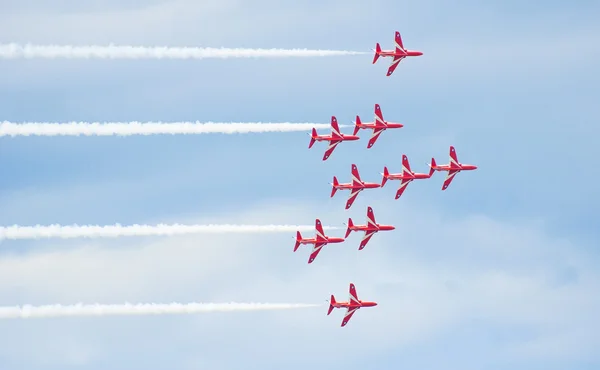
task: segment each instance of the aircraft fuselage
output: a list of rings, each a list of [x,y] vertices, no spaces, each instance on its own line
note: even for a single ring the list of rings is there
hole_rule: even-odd
[[[389,225],[385,225],[377,224],[377,227],[372,227],[369,225],[355,225],[350,228],[351,230],[356,231],[388,231],[395,230],[395,226]]]
[[[314,137],[315,140],[320,141],[334,141],[341,140],[338,138],[334,138],[333,136],[329,135],[322,135],[324,136],[320,136]],[[353,135],[342,135],[341,138],[342,141],[350,141],[359,140],[359,136]]]
[[[325,241],[327,244],[332,243],[339,243],[344,242],[345,238],[335,237],[327,237],[325,238],[326,240]],[[315,239],[317,238],[308,238],[300,240],[301,245],[302,244],[316,244],[322,242],[324,242],[320,240]]]
[[[449,165],[438,165],[433,167],[434,170],[439,171],[449,171],[453,170],[457,171],[470,170],[476,170],[477,166],[469,164],[460,164],[459,168],[453,168]]]
[[[335,186],[338,190],[342,190],[363,189],[368,189],[377,188],[381,187],[380,184],[374,183],[361,183],[363,184],[358,186],[348,183],[344,184],[339,184]]]
[[[345,302],[337,302],[336,304],[332,305],[337,308],[353,308],[372,307],[377,306],[377,302],[365,301],[360,301],[360,304],[357,304]]]
[[[379,55],[383,57],[407,56],[410,57],[422,56],[424,52],[419,51],[409,50],[406,51],[406,54],[400,53],[396,53],[395,51],[389,50],[387,51],[383,51],[379,52]]]

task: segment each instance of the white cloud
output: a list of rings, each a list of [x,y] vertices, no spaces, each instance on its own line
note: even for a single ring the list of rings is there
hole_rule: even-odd
[[[15,40],[20,42],[51,43],[59,42],[79,44],[116,42],[121,43],[135,42],[140,43],[150,40],[160,43],[191,31],[195,31],[194,39],[200,42],[216,35],[210,31],[219,25],[219,19],[223,19],[224,14],[240,6],[238,0],[211,1],[197,1],[181,0],[179,1],[166,1],[141,5],[136,7],[126,8],[121,7],[115,2],[105,5],[101,10],[93,7],[76,11],[66,9],[62,11],[42,12],[38,11],[20,12],[16,14],[5,13],[4,22],[11,27],[4,29],[0,35],[3,40]],[[186,40],[190,40],[189,34]]]
[[[365,14],[364,4],[355,0],[349,2],[333,1],[297,4],[264,0],[258,1],[226,0],[211,1],[175,0],[124,6],[120,1],[103,3],[102,9],[90,4],[75,10],[68,8],[41,12],[31,5],[30,10],[13,13],[6,12],[3,21],[6,26],[0,34],[0,39],[20,42],[89,44],[90,43],[131,43],[148,45],[165,44],[173,45],[190,44],[201,46],[221,46],[225,41],[240,47],[262,47],[258,44],[248,45],[251,39],[269,38],[282,30],[291,31],[299,27],[313,34],[317,34],[316,27],[322,28],[337,23],[342,19],[346,22],[359,19],[360,14]],[[379,8],[372,5],[365,11],[373,16]],[[295,39],[292,33],[289,39]]]

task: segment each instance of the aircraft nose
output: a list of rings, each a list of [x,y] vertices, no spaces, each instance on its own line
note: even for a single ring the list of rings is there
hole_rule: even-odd
[[[479,168],[477,166],[473,166],[474,170],[475,169]]]
[[[422,56],[423,54],[423,52],[418,52],[418,56]]]

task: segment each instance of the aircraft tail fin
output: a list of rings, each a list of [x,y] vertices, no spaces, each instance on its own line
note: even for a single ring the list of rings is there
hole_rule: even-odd
[[[430,177],[432,176],[435,171],[435,168],[437,165],[435,160],[432,156],[431,163],[429,165],[430,169],[429,173]]]
[[[317,133],[315,128],[312,129],[310,144],[309,142],[309,144],[308,148],[311,148],[314,144],[316,140]]]
[[[328,311],[327,315],[329,315],[332,311],[336,302],[334,295],[331,295],[329,308]]]
[[[352,230],[353,225],[354,226],[353,222],[351,218],[348,219],[347,230],[344,238],[348,238]]]
[[[300,245],[300,243],[302,239],[301,233],[298,231],[297,230],[296,241],[293,252],[296,252]]]
[[[333,179],[331,195],[330,197],[333,197],[337,191],[338,190],[337,187],[339,184],[339,183],[336,176],[334,176]]]
[[[386,166],[384,166],[384,169],[382,174],[383,176],[382,180],[381,187],[383,187],[387,181],[389,176],[389,172]]]
[[[360,129],[360,126],[362,123],[359,116],[358,115],[356,116],[355,127],[353,133],[353,135],[357,135]]]
[[[431,159],[431,164],[428,166],[430,166],[429,177],[431,177],[435,171],[434,167],[436,167],[436,162],[434,158]]]
[[[379,57],[381,52],[381,48],[379,43],[376,43],[376,46],[374,58],[372,64],[375,64]]]

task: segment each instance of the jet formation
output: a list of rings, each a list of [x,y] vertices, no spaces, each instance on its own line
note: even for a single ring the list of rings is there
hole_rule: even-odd
[[[397,173],[391,173],[387,166],[383,166],[382,178],[381,182],[362,181],[357,165],[353,163],[350,170],[351,180],[347,183],[339,183],[337,176],[333,177],[330,199],[339,191],[348,190],[349,194],[345,204],[345,210],[350,210],[360,192],[366,189],[376,189],[383,188],[388,181],[400,181],[395,194],[395,200],[400,199],[410,183],[416,180],[422,180],[431,179],[436,172],[446,172],[446,176],[441,188],[442,191],[447,190],[456,175],[463,171],[477,170],[477,165],[460,163],[454,146],[450,145],[449,150],[449,164],[438,165],[433,157],[428,165],[430,169],[425,173],[419,173],[412,170],[407,154],[401,154],[401,171]],[[374,104],[374,120],[370,122],[363,122],[357,114],[352,134],[345,134],[341,132],[336,116],[331,116],[331,135],[319,135],[314,127],[310,134],[309,150],[317,142],[325,141],[329,144],[322,158],[323,162],[330,158],[336,147],[344,141],[357,141],[361,139],[358,135],[361,130],[372,130],[366,147],[370,150],[374,146],[381,134],[388,129],[399,129],[404,127],[403,123],[385,121],[380,104]],[[395,225],[377,224],[372,206],[367,206],[366,219],[366,225],[355,225],[352,218],[348,218],[346,233],[343,237],[337,237],[325,235],[320,219],[315,219],[315,238],[303,238],[298,230],[296,237],[296,241],[293,251],[297,251],[301,245],[309,244],[313,246],[308,259],[308,264],[312,264],[325,246],[329,244],[337,244],[345,242],[353,232],[364,232],[358,247],[359,252],[364,249],[374,235],[380,231],[392,231],[396,229]],[[424,52],[405,49],[400,33],[395,31],[395,48],[391,50],[382,50],[380,44],[376,43],[375,53],[372,65],[381,57],[392,57],[387,73],[388,77],[392,75],[402,60],[408,57],[422,56]],[[350,282],[348,302],[338,302],[331,294],[327,315],[331,314],[334,308],[343,308],[347,309],[341,324],[342,327],[346,326],[353,314],[361,308],[378,306],[376,302],[358,300],[355,285]]]

